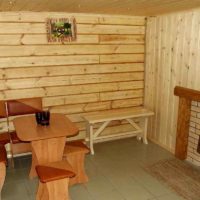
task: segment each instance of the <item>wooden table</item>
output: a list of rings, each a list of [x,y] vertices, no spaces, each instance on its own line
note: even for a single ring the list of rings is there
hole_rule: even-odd
[[[74,135],[78,134],[78,129],[75,124],[70,121],[64,114],[51,113],[50,120],[50,126],[45,126],[37,125],[35,118],[35,116],[25,116],[13,119],[13,122],[19,139],[23,141],[27,141],[31,142],[32,152],[32,164],[30,172],[29,177],[32,178],[36,176],[35,166],[39,164],[41,165],[50,162],[54,162],[62,160],[66,139],[66,137],[74,136]]]

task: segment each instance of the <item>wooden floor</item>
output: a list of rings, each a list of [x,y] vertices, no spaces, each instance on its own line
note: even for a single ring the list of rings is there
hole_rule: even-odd
[[[95,151],[95,155],[86,155],[86,170],[89,177],[89,182],[86,184],[82,184],[70,187],[70,193],[72,200],[182,200],[182,198],[180,197],[164,184],[159,182],[144,171],[143,167],[147,165],[152,164],[160,160],[173,157],[170,153],[166,151],[154,144],[150,143],[145,145],[133,138],[121,140],[96,144],[94,145]],[[7,169],[7,175],[4,187],[2,193],[2,200],[34,200],[38,181],[37,179],[29,180],[28,177],[31,159],[29,155],[25,157],[16,158],[16,169]]]

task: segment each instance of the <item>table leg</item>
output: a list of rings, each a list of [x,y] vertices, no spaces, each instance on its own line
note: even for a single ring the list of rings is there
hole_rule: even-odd
[[[36,163],[37,159],[35,153],[35,152],[32,148],[32,160],[30,172],[29,174],[29,178],[32,179],[35,177],[37,177],[37,174],[35,168],[37,164],[37,161]]]
[[[52,138],[43,140],[33,141],[31,142],[33,158],[32,156],[32,164],[30,173],[29,177],[32,178],[36,176],[35,166],[39,164],[41,165],[46,163],[53,162],[61,161],[62,159],[65,145],[66,139],[65,137],[61,137],[57,138]]]

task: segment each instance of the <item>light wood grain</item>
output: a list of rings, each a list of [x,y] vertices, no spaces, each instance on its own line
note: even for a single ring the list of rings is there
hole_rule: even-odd
[[[198,57],[200,56],[198,44],[199,38],[199,26],[196,25],[199,21],[199,10],[195,11],[185,12],[148,18],[147,23],[146,53],[145,92],[145,105],[156,112],[152,120],[150,127],[152,131],[150,131],[149,137],[174,153],[175,147],[177,125],[178,107],[178,98],[174,96],[174,90],[175,86],[187,87],[191,89],[200,90],[200,84],[198,76],[199,70],[199,64]]]
[[[111,1],[101,0],[91,1],[93,0],[88,0],[86,4],[80,0],[75,1],[71,0],[61,0],[57,1],[53,0],[41,1],[37,0],[33,1],[23,0],[25,1],[11,1],[11,3],[8,1],[1,1],[1,11],[38,11],[69,12],[65,15],[62,13],[58,14],[53,12],[52,15],[45,13],[41,16],[33,15],[33,20],[37,22],[42,20],[47,17],[67,17],[75,14],[73,13],[76,12],[83,13],[112,14],[113,16],[118,15],[136,15],[147,16],[145,15],[154,16],[160,14],[171,12],[177,12],[175,11],[185,10],[193,8],[200,6],[199,1],[192,0],[192,1],[187,0],[181,1],[175,1],[167,0],[163,1],[159,0],[136,0],[128,1],[130,0],[118,1],[113,0]],[[2,22],[7,17],[11,21],[19,21],[24,20],[29,21],[32,19],[31,16],[25,13],[20,15],[6,14],[1,18]],[[94,23],[96,19],[90,19],[88,14],[82,19],[76,20],[80,23],[92,22]],[[144,16],[140,19],[134,17],[134,18],[129,17],[130,24],[133,20],[135,24],[142,24],[144,20]],[[102,22],[109,22],[109,20],[106,20],[106,17],[102,17]],[[118,17],[118,20],[123,22],[123,20],[119,19],[123,17]]]
[[[96,55],[79,55],[69,56],[65,56],[59,55],[61,56],[44,56],[36,57],[32,56],[28,57],[6,57],[0,58],[0,68],[18,67],[39,66],[52,66],[59,65],[86,64],[94,64],[99,63],[99,57]]]
[[[0,50],[2,53],[0,56],[0,99],[16,99],[32,97],[43,97],[44,109],[49,109],[53,112],[63,113],[77,123],[83,123],[82,114],[96,112],[103,110],[114,110],[139,106],[143,104],[144,90],[144,67],[145,27],[146,21],[145,17],[132,16],[90,15],[86,14],[54,12],[1,12],[0,17]],[[50,17],[55,18],[71,17],[72,15],[76,18],[77,26],[77,41],[60,43],[47,43],[45,20]],[[121,124],[117,126],[113,125],[112,129],[108,129],[108,133],[124,130],[125,127],[120,128]],[[79,137],[86,136],[83,126]],[[0,122],[3,127],[2,131],[6,130],[5,121]],[[39,2],[35,7],[39,7],[44,2]],[[5,1],[1,6],[7,5]],[[9,26],[5,30],[5,24]],[[32,2],[28,2],[33,6]]]
[[[106,111],[99,113],[95,114],[91,114],[85,115],[83,116],[85,120],[91,123],[96,123],[105,121],[114,120],[121,119],[119,120],[130,118],[136,118],[138,117],[151,116],[155,114],[151,111],[145,108],[140,107],[140,108],[127,109],[123,109],[116,111],[110,111],[104,112]]]
[[[10,68],[0,69],[0,79],[7,79],[22,78],[39,77],[43,77],[67,75],[71,75],[92,74],[102,74],[111,73],[132,72],[143,72],[144,70],[144,64],[142,63],[122,63],[124,64],[116,63],[117,64],[111,63],[113,64],[107,64],[77,65],[56,66],[49,66],[41,67],[43,66],[35,67],[28,67]]]
[[[121,53],[119,54],[128,53],[144,53],[144,45],[85,45],[81,44],[83,45],[68,45],[67,49],[65,45],[54,45],[53,48],[49,48],[49,46],[36,46],[32,45],[28,46],[23,45],[19,46],[13,46],[12,48],[8,46],[0,46],[0,51],[2,52],[0,56],[0,57],[15,56],[39,56],[48,55],[46,56],[55,55],[75,55],[80,54],[78,55],[85,54],[90,54],[88,55],[95,54],[108,54]]]

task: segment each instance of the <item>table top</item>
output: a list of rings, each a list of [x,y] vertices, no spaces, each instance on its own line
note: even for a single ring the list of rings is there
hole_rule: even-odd
[[[32,141],[46,139],[58,137],[69,137],[78,134],[78,129],[75,124],[68,119],[64,114],[52,113],[51,112],[50,121],[50,125],[48,126],[37,125],[36,121],[35,116],[24,116],[16,118],[13,121],[16,131],[17,135],[21,141]]]

